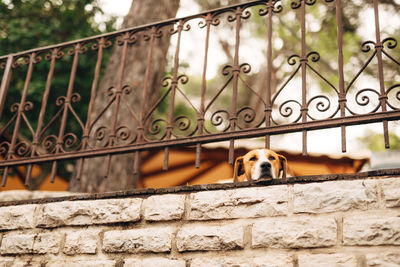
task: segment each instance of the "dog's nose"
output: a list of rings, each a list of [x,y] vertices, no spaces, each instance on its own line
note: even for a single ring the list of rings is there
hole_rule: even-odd
[[[264,162],[259,166],[263,169],[270,169],[271,168],[271,164],[268,162]]]

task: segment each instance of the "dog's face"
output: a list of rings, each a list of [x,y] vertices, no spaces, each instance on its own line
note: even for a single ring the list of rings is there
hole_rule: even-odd
[[[234,181],[255,180],[262,178],[268,178],[273,179],[282,178],[286,178],[287,166],[287,161],[285,157],[274,152],[274,151],[267,149],[257,149],[249,152],[245,155],[237,158],[235,162],[234,173]]]

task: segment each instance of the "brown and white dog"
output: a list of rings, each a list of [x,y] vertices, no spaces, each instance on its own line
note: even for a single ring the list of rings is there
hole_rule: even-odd
[[[288,166],[286,157],[283,156],[271,150],[267,149],[257,149],[249,152],[245,155],[237,158],[235,162],[234,171],[234,182],[241,182],[245,180],[251,181],[252,180],[258,180],[262,178],[268,178],[272,179],[285,178],[292,175],[291,171]]]

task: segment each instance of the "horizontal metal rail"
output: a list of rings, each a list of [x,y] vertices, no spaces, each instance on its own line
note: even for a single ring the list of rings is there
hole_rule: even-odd
[[[133,145],[129,145],[121,147],[116,147],[69,153],[67,152],[62,154],[36,157],[26,159],[22,158],[6,161],[0,161],[0,167],[11,166],[17,166],[29,164],[35,164],[54,161],[55,160],[64,160],[105,156],[109,154],[116,154],[131,153],[138,150],[142,150],[159,149],[168,146],[191,146],[200,143],[209,143],[225,141],[232,139],[242,139],[260,137],[267,135],[277,135],[298,132],[304,130],[310,131],[315,130],[328,129],[343,126],[359,125],[380,122],[383,120],[391,121],[396,120],[400,120],[400,111],[391,111],[387,112],[382,112],[371,114],[358,115],[351,117],[330,119],[322,121],[313,121],[302,123],[298,123],[287,125],[281,125],[270,127],[254,129],[249,129],[240,131],[207,135],[194,137],[189,137],[171,140],[155,141],[142,144]]]

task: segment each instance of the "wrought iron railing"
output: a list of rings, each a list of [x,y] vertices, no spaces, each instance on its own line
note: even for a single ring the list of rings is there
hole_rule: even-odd
[[[270,136],[295,132],[302,132],[303,152],[307,154],[307,132],[313,130],[341,127],[342,152],[346,152],[346,126],[382,122],[385,142],[385,146],[389,148],[388,121],[400,120],[400,110],[394,102],[400,101],[400,83],[385,80],[383,57],[396,65],[398,73],[400,62],[400,57],[389,52],[398,45],[394,37],[381,38],[379,18],[378,0],[373,0],[376,40],[362,42],[359,53],[365,53],[367,59],[349,81],[345,82],[343,53],[344,49],[341,0],[320,1],[317,5],[331,5],[335,11],[337,34],[336,38],[337,55],[336,82],[332,82],[315,66],[323,57],[316,51],[310,50],[306,41],[307,35],[306,18],[307,8],[316,4],[316,0],[294,0],[284,7],[280,0],[257,0],[208,11],[178,19],[172,19],[60,44],[30,50],[0,57],[2,76],[0,95],[1,135],[0,153],[4,160],[0,161],[0,167],[3,171],[2,185],[5,186],[10,167],[27,166],[26,184],[30,181],[33,164],[52,163],[52,181],[56,174],[58,161],[77,160],[77,177],[81,175],[85,159],[93,157],[105,157],[108,166],[113,154],[132,153],[138,158],[142,150],[165,149],[164,169],[168,168],[169,149],[174,146],[194,146],[196,150],[195,166],[199,168],[202,144],[229,140],[229,162],[234,163],[234,140],[255,137],[264,137],[266,147],[270,147]],[[250,64],[240,61],[241,26],[252,17],[262,17],[266,28],[265,40],[267,49],[265,55],[266,64],[265,87],[253,89],[246,77],[251,70]],[[280,54],[274,47],[273,34],[276,26],[274,18],[286,8],[296,13],[296,23],[300,29],[300,53],[287,58],[287,62],[292,69],[279,86],[272,87],[273,60]],[[222,76],[225,80],[217,90],[208,88],[207,74],[210,48],[210,33],[223,22],[233,30],[234,38],[232,62],[222,67]],[[194,27],[204,30],[204,43],[195,48],[203,54],[202,68],[201,84],[196,92],[197,96],[189,95],[183,88],[184,84],[190,83],[188,76],[180,72],[180,53],[183,46],[181,36]],[[176,44],[171,75],[162,80],[160,96],[152,100],[148,86],[149,72],[157,62],[151,62],[156,39],[167,35],[176,36]],[[128,48],[137,45],[138,39],[146,43],[148,56],[144,73],[144,83],[138,89],[124,83],[124,71],[126,67]],[[110,84],[106,92],[99,91],[98,86],[104,61],[104,53],[119,45],[123,51],[118,72],[119,84]],[[378,88],[357,89],[353,86],[373,60],[377,60],[377,75],[373,77],[379,84]],[[53,88],[57,65],[71,64],[68,88]],[[32,103],[30,89],[32,76],[42,75],[46,81],[42,90],[33,94],[41,94],[41,103]],[[313,75],[328,86],[330,93],[322,93],[312,96],[308,89],[309,75]],[[98,60],[91,74],[79,72],[80,59],[89,53]],[[261,105],[261,112],[250,106],[240,106],[242,90],[254,96]],[[10,82],[16,69],[25,72],[25,83],[19,88],[10,88]],[[93,111],[98,94],[108,94],[109,98],[95,115]],[[176,113],[178,93],[192,115]],[[75,88],[76,78],[92,79],[92,88]],[[139,97],[141,105],[136,108],[125,104],[128,97]],[[222,94],[228,94],[229,107],[218,108]],[[12,90],[19,92],[19,101],[12,103],[7,100]],[[300,100],[293,99],[291,93],[285,96],[284,91],[289,89],[300,91]],[[46,64],[48,73],[33,73],[38,64]],[[298,73],[301,84],[300,88],[289,88],[288,84],[296,79]],[[119,121],[119,114],[128,113],[130,121],[124,124]],[[76,105],[88,105],[84,114],[77,114]],[[375,101],[375,105],[363,113],[357,108],[371,105]],[[81,100],[81,92],[90,90],[90,97]],[[68,129],[70,119],[74,120],[77,130]],[[156,112],[162,105],[167,106],[166,113]],[[139,171],[139,161],[135,159],[134,170]],[[103,119],[105,113],[112,113],[111,119]],[[51,105],[55,114],[47,114]],[[49,101],[51,95],[55,96],[55,103]],[[7,109],[9,116],[5,115],[3,109]],[[20,134],[23,127],[27,134]],[[394,98],[387,97],[394,92]]]

